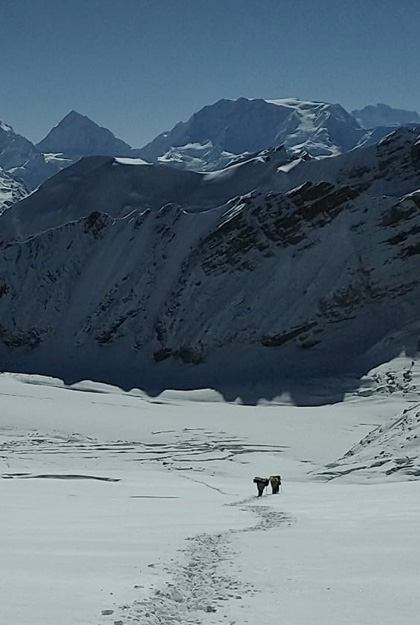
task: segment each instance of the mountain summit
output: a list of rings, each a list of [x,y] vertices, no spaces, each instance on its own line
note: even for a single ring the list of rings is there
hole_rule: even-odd
[[[218,169],[239,154],[256,152],[269,147],[275,147],[283,144],[291,152],[307,152],[313,156],[331,156],[353,148],[365,133],[356,120],[341,105],[321,102],[304,101],[294,98],[272,100],[240,98],[236,100],[223,99],[196,112],[187,122],[180,122],[170,131],[161,134],[139,151],[141,157],[152,162],[159,161],[189,169],[200,169],[207,170]]]
[[[72,110],[50,131],[46,137],[37,144],[37,148],[45,153],[61,153],[74,159],[81,156],[97,155],[128,156],[131,152],[131,146],[119,139],[109,130],[98,125],[86,116]]]

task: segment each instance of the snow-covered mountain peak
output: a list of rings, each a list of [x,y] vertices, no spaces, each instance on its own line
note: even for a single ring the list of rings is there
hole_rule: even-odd
[[[13,128],[4,122],[0,122],[0,168],[4,170],[8,175],[28,190],[32,190],[44,180],[56,172],[57,168],[47,163],[38,149],[26,138],[14,132]]]
[[[343,117],[352,118],[352,117],[339,103],[331,103],[319,101],[304,100],[294,97],[295,98],[263,99],[267,103],[282,107],[288,107],[293,110],[307,111],[322,110],[330,110],[335,113],[339,113],[343,115]],[[354,118],[353,123],[354,125]]]
[[[231,158],[284,144],[290,152],[305,150],[314,156],[329,156],[354,147],[360,140],[364,132],[355,119],[338,104],[333,104],[288,98],[271,100],[240,98],[236,100],[223,99],[194,113],[187,122],[180,122],[170,131],[164,132],[149,144],[140,150],[140,155],[152,162],[162,161],[181,168],[211,171],[227,164]]]
[[[121,140],[116,138],[112,132],[105,128],[101,127],[86,116],[72,110],[59,122],[37,146],[42,151],[46,153],[61,153],[65,155],[75,157],[80,156],[95,155],[129,156],[131,152],[131,146]]]

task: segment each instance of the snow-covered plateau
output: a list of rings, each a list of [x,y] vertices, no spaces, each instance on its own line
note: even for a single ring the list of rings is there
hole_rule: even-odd
[[[420,512],[419,481],[420,388],[419,365],[403,355],[371,372],[363,380],[363,389],[334,404],[312,407],[296,407],[287,394],[252,406],[224,402],[216,391],[167,391],[154,399],[135,389],[125,393],[116,387],[85,381],[69,387],[58,379],[22,374],[0,374],[0,447],[2,512],[0,516],[1,622],[8,625],[168,625],[173,623],[213,625],[262,622],[266,625],[373,625],[417,625],[420,606],[418,521]],[[270,488],[258,499],[253,477],[281,474],[282,492],[273,496]]]

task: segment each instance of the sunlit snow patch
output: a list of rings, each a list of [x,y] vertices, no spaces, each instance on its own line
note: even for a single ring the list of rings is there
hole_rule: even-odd
[[[125,165],[149,165],[152,164],[140,158],[119,157],[117,157],[113,160],[117,163]]]

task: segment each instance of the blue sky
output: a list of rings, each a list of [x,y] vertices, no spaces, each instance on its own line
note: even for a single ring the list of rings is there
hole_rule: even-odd
[[[1,82],[0,119],[33,141],[38,141],[72,108],[86,115],[135,147],[139,147],[204,106],[222,98],[259,97],[272,99],[290,96],[341,103],[347,110],[378,102],[413,110],[420,110],[420,2],[416,0],[0,0],[0,78]]]

